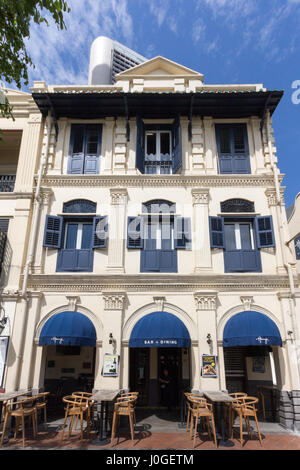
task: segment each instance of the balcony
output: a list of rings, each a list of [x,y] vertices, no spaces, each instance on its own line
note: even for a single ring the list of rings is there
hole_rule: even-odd
[[[13,192],[14,190],[16,175],[0,175],[0,192]]]

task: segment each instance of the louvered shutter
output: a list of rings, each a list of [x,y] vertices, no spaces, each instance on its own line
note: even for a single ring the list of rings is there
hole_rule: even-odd
[[[213,216],[209,217],[210,230],[211,248],[224,248],[224,222],[222,217],[211,217]]]
[[[143,120],[139,117],[141,116],[137,116],[136,119],[136,167],[143,175],[145,171],[145,130]]]
[[[130,217],[132,216],[128,217],[128,222],[127,243],[127,248],[132,249],[136,248],[137,249],[142,249],[143,247],[143,218],[141,217]]]
[[[258,248],[270,247],[274,247],[275,245],[275,240],[273,227],[272,216],[259,216],[261,217],[256,217],[255,221],[256,227],[257,242]]]
[[[173,174],[177,173],[182,166],[182,144],[181,133],[180,116],[177,116],[174,121],[172,128],[172,172]]]
[[[175,217],[174,226],[174,245],[175,249],[191,249],[191,218]]]
[[[53,248],[60,248],[61,244],[62,228],[62,224],[63,218],[59,216],[55,216],[47,215],[46,218],[43,246]]]
[[[92,248],[105,248],[107,245],[107,243],[108,221],[107,223],[108,217],[106,216],[99,216],[93,218],[93,237]]]
[[[83,174],[84,168],[84,158],[85,136],[85,125],[77,124],[73,124],[71,128],[70,144],[69,149],[68,172],[68,174]]]

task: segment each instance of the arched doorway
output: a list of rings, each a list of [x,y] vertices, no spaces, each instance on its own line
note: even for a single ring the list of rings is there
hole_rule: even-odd
[[[96,337],[96,330],[91,320],[84,314],[74,311],[64,311],[51,316],[45,323],[41,330],[39,338],[39,346],[43,346],[47,347],[46,354],[44,384],[45,389],[55,393],[59,390],[63,394],[68,394],[73,391],[78,390],[82,390],[91,391],[94,383],[95,367]]]
[[[226,386],[229,393],[238,392],[245,392],[252,396],[261,396],[263,392],[269,402],[266,404],[272,412],[272,419],[276,421],[276,405],[278,384],[280,377],[279,366],[276,365],[277,349],[282,346],[282,342],[280,332],[274,321],[267,316],[259,312],[252,310],[248,310],[237,314],[230,318],[225,326],[223,334],[223,343],[225,370]]]
[[[131,333],[129,342],[130,354],[130,389],[138,391],[140,396],[139,403],[142,406],[166,406],[162,401],[163,392],[160,381],[166,369],[171,382],[170,393],[170,403],[172,407],[176,407],[180,405],[181,396],[183,391],[189,386],[190,376],[189,351],[191,343],[189,332],[181,320],[171,313],[158,311],[143,316],[135,325]]]

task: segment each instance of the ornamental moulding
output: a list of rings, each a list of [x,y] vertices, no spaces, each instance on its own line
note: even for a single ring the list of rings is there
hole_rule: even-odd
[[[122,188],[147,186],[150,187],[183,187],[187,186],[192,187],[198,186],[207,187],[230,187],[234,186],[241,187],[273,187],[274,183],[273,176],[258,175],[236,176],[233,177],[220,175],[215,176],[213,175],[198,176],[190,175],[166,175],[162,176],[158,175],[151,177],[144,175],[93,175],[85,176],[59,175],[57,176],[48,176],[43,178],[42,184],[49,187],[72,187],[76,186],[85,187],[115,187],[116,185]],[[284,176],[280,175],[280,182]]]
[[[104,306],[105,310],[123,310],[124,304],[124,302],[126,295],[125,293],[104,293],[103,296],[104,302]]]
[[[216,308],[217,293],[205,294],[207,293],[195,293],[194,296],[196,303],[196,309],[199,310],[215,310]]]

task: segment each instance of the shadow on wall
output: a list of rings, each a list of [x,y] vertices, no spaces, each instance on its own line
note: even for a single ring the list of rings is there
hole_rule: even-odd
[[[10,267],[11,269],[11,263],[13,251],[10,243],[7,237],[6,241],[4,255],[1,267],[1,275],[0,280],[1,292],[3,288],[7,283],[8,278]]]

